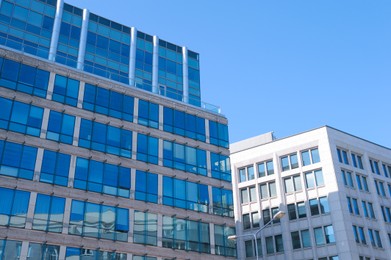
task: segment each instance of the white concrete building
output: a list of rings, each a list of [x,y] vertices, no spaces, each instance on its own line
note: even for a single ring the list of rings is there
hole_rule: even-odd
[[[325,125],[317,129],[280,139],[276,139],[269,133],[235,143],[231,145],[231,163],[233,178],[233,193],[235,204],[236,236],[239,259],[256,259],[256,248],[260,259],[295,259],[340,260],[351,259],[364,260],[391,259],[391,149],[371,142]],[[253,234],[265,225],[279,209],[287,213],[281,220],[271,224],[258,233],[258,246],[254,245]]]

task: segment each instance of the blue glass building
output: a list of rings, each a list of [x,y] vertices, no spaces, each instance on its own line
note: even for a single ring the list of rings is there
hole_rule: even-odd
[[[1,0],[0,8],[0,259],[129,259],[136,260],[193,259],[220,259],[236,257],[235,244],[226,238],[234,232],[232,186],[229,160],[227,119],[217,109],[209,109],[201,102],[199,68],[199,54],[142,32],[57,0]]]

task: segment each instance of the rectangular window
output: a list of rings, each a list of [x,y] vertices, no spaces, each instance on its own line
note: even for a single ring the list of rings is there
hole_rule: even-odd
[[[298,162],[297,153],[294,153],[292,154],[280,157],[281,163],[282,171],[285,171],[298,168]]]
[[[142,244],[147,245],[152,245],[156,246],[157,244],[157,214],[151,214],[153,213],[145,212],[135,211],[134,216],[134,220],[133,239],[134,243]]]
[[[140,98],[139,102],[138,113],[138,124],[153,128],[159,128],[159,105],[148,101],[142,100]]]
[[[123,260],[127,260],[127,254],[125,253],[112,252],[96,250],[89,249],[83,248],[77,248],[67,247],[66,249],[65,260],[79,259],[88,258],[86,257],[93,259],[99,259],[107,256],[109,258],[107,259]]]
[[[0,259],[20,259],[21,249],[22,245],[22,241],[8,240],[9,239],[6,240],[0,239]]]
[[[300,175],[295,175],[297,176],[290,176],[289,178],[285,178],[284,181],[285,191],[286,193],[290,193],[300,191],[302,190],[301,180]]]
[[[300,231],[301,235],[302,243],[302,247],[304,248],[311,247],[311,241],[310,234],[308,229]]]
[[[0,61],[0,85],[6,88],[22,92],[44,98],[46,97],[49,79],[49,72],[27,65],[12,60],[1,58]],[[8,15],[10,15],[12,11],[10,9]],[[3,8],[7,4],[3,4]]]
[[[372,173],[379,175],[380,175],[379,162],[375,160],[371,159],[369,159],[371,169]]]
[[[0,106],[2,109],[0,115],[0,128],[11,131],[34,136],[38,137],[40,135],[42,122],[43,114],[44,109],[30,104],[27,104],[16,101],[14,101],[0,97]]]
[[[40,182],[50,183],[62,186],[67,186],[68,182],[68,177],[70,164],[70,160],[71,156],[67,154],[45,150],[44,152],[41,171],[40,178]]]
[[[351,172],[345,170],[341,170],[342,175],[345,187],[346,186],[354,189],[354,186],[352,174]]]
[[[289,220],[293,220],[297,219],[296,206],[295,204],[289,204],[287,205]]]
[[[82,147],[98,151],[116,155],[128,158],[131,158],[132,150],[132,132],[128,130],[115,127],[109,125],[82,119],[81,122],[79,140],[79,146]]]
[[[246,204],[244,203],[252,202],[256,202],[257,200],[256,191],[255,186],[250,186],[252,187],[247,187],[240,190],[241,196],[241,203]]]
[[[363,169],[362,156],[360,155],[354,154],[356,153],[351,153],[352,161],[353,166],[356,168]]]
[[[54,232],[61,233],[63,228],[63,217],[65,205],[65,199],[58,197],[39,194],[37,196],[35,207],[33,223],[33,229],[38,230],[49,232]]]
[[[136,200],[140,200],[148,202],[157,203],[158,201],[158,175],[153,173],[147,172],[145,172],[137,170],[136,173],[136,177],[135,198]]]
[[[248,181],[251,180],[255,179],[254,167],[252,166],[247,166],[247,167],[240,169],[239,168],[239,173],[240,179],[239,177],[240,182]]]
[[[272,160],[268,160],[257,164],[258,174],[258,178],[266,176],[273,175],[274,173],[274,169],[273,162]]]
[[[338,159],[340,163],[345,163],[343,164],[349,165],[348,154],[349,153],[345,150],[338,148],[337,147],[337,151]]]
[[[335,238],[333,229],[332,225],[327,226],[315,228],[314,229],[314,233],[316,245],[319,246],[332,243],[335,243]]]
[[[267,237],[265,238],[266,246],[266,253],[268,254],[272,254],[282,252],[284,252],[283,242],[282,237],[282,235],[275,235],[277,236],[272,237],[274,236]]]
[[[360,227],[359,225],[358,229],[361,243],[366,245],[367,244],[365,235],[363,227]]]
[[[248,214],[243,214],[242,218],[243,228],[244,229],[250,229],[251,227],[250,215]]]
[[[354,236],[356,243],[360,243],[360,239],[359,238],[357,226],[353,225],[352,224],[352,228]]]
[[[235,230],[234,228],[223,225],[216,225],[215,223],[214,227],[215,247],[215,251],[216,255],[231,256],[236,256],[236,249],[235,242],[231,240],[228,239],[228,236],[235,234]],[[165,229],[164,228],[164,222],[163,224],[163,236],[164,236],[166,229],[168,232],[171,228]],[[165,217],[163,217],[164,221]]]
[[[233,217],[233,200],[232,191],[230,190],[223,189],[221,188],[213,187],[212,191],[213,199],[213,213],[217,215],[228,216]]]
[[[168,141],[164,141],[163,146],[163,165],[167,167],[189,172],[206,176],[207,172],[206,159],[206,151],[204,150]]]
[[[134,98],[114,91],[91,85],[86,83],[85,86],[83,105],[83,108],[90,111],[124,120],[129,122],[133,122],[134,108]]]
[[[260,193],[261,199],[266,199],[271,197],[275,197],[276,195],[276,186],[275,182],[266,182],[268,183],[264,183],[260,184]]]
[[[27,216],[28,204],[29,206],[30,193],[28,192],[3,188],[0,187],[0,198],[4,198],[0,200],[0,225],[5,226],[24,228],[25,226]]]
[[[228,148],[229,144],[228,127],[226,124],[224,124],[213,121],[210,120],[209,123],[210,143],[214,145],[221,146],[221,147]]]
[[[129,221],[129,213],[128,209],[97,204],[81,201],[73,200],[72,203],[70,215],[69,234],[82,236],[99,238],[122,241],[128,241]]]
[[[55,78],[52,100],[65,104],[76,107],[77,105],[79,90],[79,81],[66,77],[57,74]]]
[[[324,181],[322,171],[321,169],[313,171],[304,173],[305,175],[306,184],[306,188],[309,189],[317,187],[324,186]]]
[[[355,215],[360,215],[358,204],[357,200],[356,198],[352,198],[352,201],[353,211]]]
[[[53,140],[59,142],[70,144],[72,144],[74,131],[75,117],[67,114],[58,112],[51,110],[50,113],[47,132],[46,138],[50,140]]]
[[[124,197],[129,198],[130,192],[130,177],[131,173],[130,169],[120,166],[101,162],[89,159],[86,159],[78,157],[76,161],[76,165],[74,181],[74,188],[96,192],[116,196]]]
[[[297,249],[301,248],[302,244],[301,246],[301,241],[299,231],[294,231],[296,232],[291,232],[292,245],[293,249]]]
[[[57,260],[59,256],[60,248],[60,246],[54,245],[45,244],[31,243],[30,241],[28,250],[27,259],[53,259]]]
[[[214,178],[231,182],[231,171],[230,160],[229,156],[219,154],[211,152],[210,153],[211,161],[211,165],[212,177]]]
[[[32,180],[33,178],[38,148],[28,146],[5,141],[0,140],[0,175],[2,175]]]
[[[316,163],[320,162],[319,151],[318,153],[318,148],[313,148],[307,150],[301,151],[302,165],[305,166]]]
[[[158,164],[158,156],[159,146],[158,148],[159,139],[154,137],[138,133],[137,144],[137,160],[143,161],[148,163],[157,164]]]

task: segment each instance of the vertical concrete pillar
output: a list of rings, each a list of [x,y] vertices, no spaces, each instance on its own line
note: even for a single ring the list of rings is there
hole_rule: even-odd
[[[188,70],[188,54],[187,47],[183,46],[185,47],[182,47],[183,61],[183,99],[182,97],[183,102],[188,103],[189,103],[189,89]]]
[[[136,58],[137,40],[137,29],[134,27],[132,27],[131,30],[130,53],[129,66],[129,83],[131,86],[135,86],[135,70]]]
[[[78,108],[82,108],[83,101],[84,97],[85,86],[85,82],[81,81],[79,85],[78,101],[77,106]]]
[[[159,93],[158,76],[158,67],[159,49],[159,40],[158,36],[153,36],[153,51],[152,70],[152,92],[155,93]]]
[[[53,29],[52,34],[49,52],[49,57],[47,58],[51,61],[55,61],[56,54],[58,42],[60,31],[62,17],[64,1],[62,0],[58,0],[57,2],[56,11],[54,19]]]
[[[87,39],[88,28],[89,16],[89,10],[87,9],[83,9],[83,16],[81,32],[79,45],[79,49],[77,63],[77,69],[82,70],[84,69],[84,63],[86,47]]]

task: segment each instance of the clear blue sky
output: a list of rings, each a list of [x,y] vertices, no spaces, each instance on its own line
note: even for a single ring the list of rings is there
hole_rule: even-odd
[[[183,45],[200,54],[202,99],[206,102],[221,106],[223,114],[229,119],[231,143],[271,131],[279,138],[316,128],[327,124],[341,130],[391,148],[391,0],[248,0],[243,1],[225,0],[204,0],[194,1],[172,0],[163,1],[155,0],[66,0],[64,1],[129,26],[134,26],[139,30],[179,45]]]

